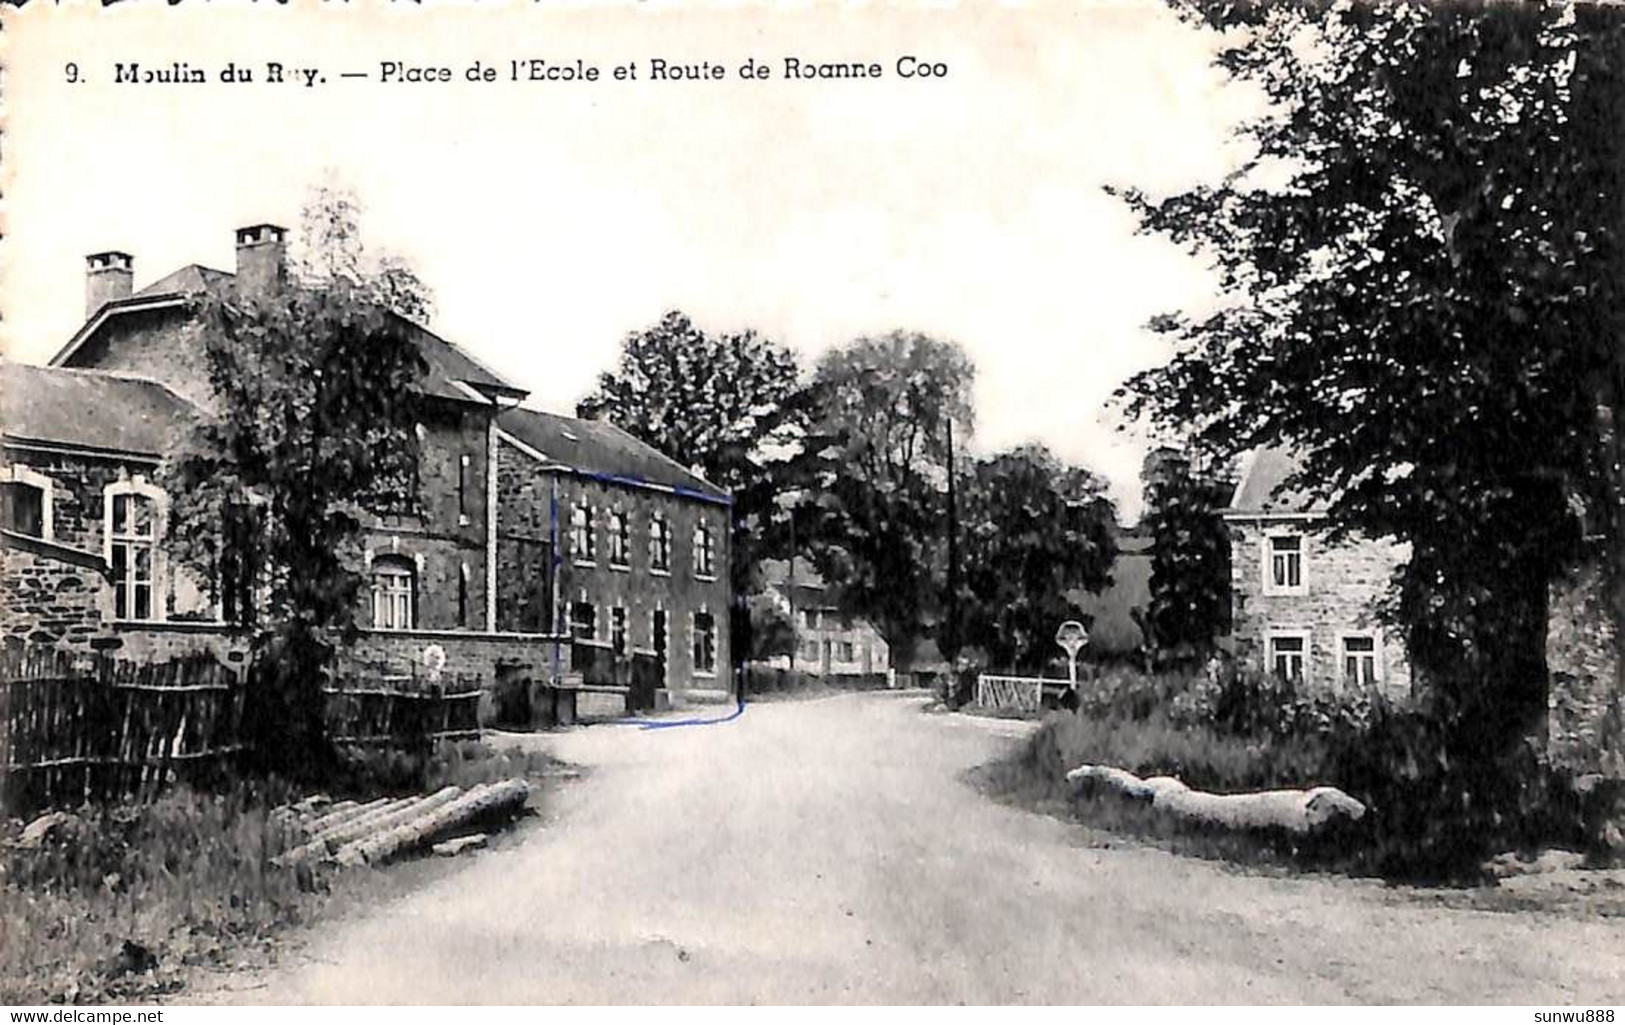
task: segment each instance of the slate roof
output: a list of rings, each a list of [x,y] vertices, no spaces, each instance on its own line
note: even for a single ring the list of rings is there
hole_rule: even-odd
[[[429,371],[421,386],[427,394],[463,402],[475,398],[456,382],[511,399],[522,398],[528,391],[507,381],[454,343],[413,322],[412,328]],[[191,263],[133,293],[129,298],[109,303],[89,319],[52,361],[53,366],[66,363],[105,319],[133,309],[150,309],[169,300],[179,303],[185,296],[207,291],[218,295],[230,289],[235,281],[235,274]]]
[[[168,436],[191,416],[191,406],[155,381],[98,371],[46,367],[0,362],[0,432],[6,439],[156,457],[168,447]]]
[[[1244,462],[1242,476],[1226,512],[1232,515],[1247,515],[1324,512],[1327,502],[1298,490],[1278,490],[1281,483],[1300,469],[1301,463],[1297,456],[1285,449],[1267,448],[1254,451]]]
[[[720,502],[730,502],[730,495],[662,453],[606,420],[586,420],[523,407],[509,409],[497,415],[497,426],[552,461],[578,473],[624,483],[655,486],[702,499]]]

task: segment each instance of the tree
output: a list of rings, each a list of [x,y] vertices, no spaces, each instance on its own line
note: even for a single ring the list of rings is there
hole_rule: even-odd
[[[1169,316],[1156,325],[1182,343],[1173,362],[1133,380],[1130,407],[1173,429],[1193,426],[1198,444],[1225,453],[1268,444],[1296,449],[1304,469],[1284,486],[1328,498],[1332,532],[1392,537],[1411,544],[1411,556],[1397,582],[1397,614],[1416,668],[1449,732],[1455,763],[1487,774],[1538,728],[1546,708],[1545,633],[1548,584],[1574,554],[1569,495],[1596,494],[1616,524],[1621,516],[1619,477],[1599,472],[1619,445],[1620,352],[1624,146],[1616,123],[1622,97],[1618,9],[1550,4],[1431,4],[1389,1],[1270,6],[1179,3],[1189,19],[1232,30],[1219,59],[1232,76],[1263,88],[1273,109],[1240,131],[1253,155],[1224,183],[1161,199],[1125,192],[1147,231],[1163,234],[1214,262],[1227,303],[1209,316]]]
[[[750,658],[757,661],[766,661],[778,657],[793,654],[796,644],[796,632],[789,613],[772,594],[762,592],[749,595],[745,601],[746,609],[751,621],[751,639]]]
[[[1230,630],[1230,538],[1221,514],[1228,500],[1233,483],[1215,474],[1199,472],[1188,455],[1171,448],[1158,448],[1147,457],[1142,477],[1146,507],[1144,524],[1151,538],[1150,602],[1141,625],[1149,651],[1160,661],[1190,662],[1211,653],[1216,639]]]
[[[369,514],[413,511],[417,500],[417,436],[421,399],[416,384],[426,369],[409,324],[393,307],[423,311],[425,294],[395,262],[382,270],[359,260],[352,264],[297,262],[287,282],[257,295],[245,289],[199,295],[194,301],[213,400],[162,468],[172,501],[171,529],[177,554],[195,567],[232,569],[236,593],[257,597],[253,645],[256,681],[248,714],[259,752],[275,769],[306,775],[318,773],[331,755],[325,738],[321,686],[338,646],[353,640],[361,586],[359,535]],[[357,248],[354,199],[325,189],[311,198],[306,214],[350,225],[341,240]]]
[[[796,467],[813,498],[808,535],[811,559],[822,575],[843,597],[843,611],[869,620],[887,641],[895,661],[906,665],[940,602],[945,551],[945,497],[948,468],[948,426],[951,422],[962,439],[974,424],[970,397],[975,367],[958,345],[913,332],[895,331],[881,337],[864,337],[829,351],[819,360],[808,395],[813,413],[806,459]]]
[[[1043,668],[1058,651],[1053,637],[1062,622],[1085,617],[1067,594],[1082,589],[1097,593],[1111,583],[1111,568],[1116,555],[1115,514],[1102,480],[1088,471],[1064,465],[1043,445],[1028,445],[975,461],[961,492],[964,560],[961,599],[964,640],[986,652],[992,666],[1028,672]]]

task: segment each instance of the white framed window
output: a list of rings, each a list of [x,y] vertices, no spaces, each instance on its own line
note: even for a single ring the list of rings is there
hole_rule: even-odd
[[[622,568],[630,568],[630,527],[629,516],[623,511],[615,510],[610,513],[608,521],[608,541],[609,545],[608,560],[611,566]]]
[[[1279,678],[1299,683],[1305,678],[1310,652],[1310,637],[1307,631],[1278,631],[1269,633],[1266,639],[1266,656],[1269,671]]]
[[[709,524],[702,520],[696,527],[693,540],[694,572],[697,577],[706,578],[714,578],[715,574],[713,533]]]
[[[581,640],[595,640],[597,633],[597,614],[596,607],[593,603],[585,601],[577,601],[572,603],[570,616],[572,637]]]
[[[372,565],[373,626],[380,630],[403,631],[414,627],[416,578],[415,566],[411,560],[397,555],[386,555],[375,558]]]
[[[157,621],[165,618],[162,554],[157,543],[162,534],[168,499],[162,489],[139,478],[109,484],[104,490],[104,556],[109,567],[113,593],[113,617],[120,620]]]
[[[716,675],[716,626],[714,616],[708,611],[701,611],[692,613],[693,669],[697,675]]]
[[[1304,534],[1281,532],[1267,535],[1263,542],[1263,590],[1266,595],[1305,594],[1308,589],[1307,559],[1308,539]]]
[[[1339,640],[1339,668],[1340,680],[1344,685],[1354,687],[1369,687],[1381,682],[1380,640],[1374,632],[1345,633]]]
[[[657,511],[651,514],[649,540],[649,555],[651,571],[657,573],[669,573],[671,552],[670,529],[665,516],[662,512]]]
[[[44,540],[54,540],[53,508],[54,488],[52,479],[22,464],[13,464],[7,472],[0,469],[0,528]]]
[[[570,547],[572,559],[580,563],[593,563],[596,557],[596,541],[593,520],[593,511],[590,505],[580,504],[572,507],[570,521]]]

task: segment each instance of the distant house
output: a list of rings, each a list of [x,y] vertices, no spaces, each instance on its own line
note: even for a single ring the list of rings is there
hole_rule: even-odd
[[[1240,652],[1258,660],[1269,671],[1321,688],[1376,687],[1397,696],[1411,693],[1411,670],[1402,645],[1379,620],[1376,607],[1387,594],[1394,570],[1409,556],[1405,547],[1381,540],[1359,538],[1332,545],[1324,536],[1325,503],[1280,487],[1299,465],[1289,453],[1265,448],[1243,460],[1238,484],[1224,516],[1232,544],[1233,638]]]
[[[552,631],[607,648],[620,660],[642,652],[661,661],[665,687],[678,699],[720,698],[731,692],[730,609],[732,598],[729,567],[732,505],[730,495],[608,421],[573,418],[526,408],[512,408],[497,416],[495,441],[499,509],[495,538],[501,566],[498,582],[498,628],[516,631]]]
[[[824,580],[804,561],[796,561],[792,575],[790,562],[771,560],[762,563],[763,588],[791,618],[795,637],[795,657],[780,656],[769,662],[777,668],[792,668],[819,676],[844,677],[886,675],[891,668],[889,647],[877,630],[865,619],[844,614],[835,603]]]

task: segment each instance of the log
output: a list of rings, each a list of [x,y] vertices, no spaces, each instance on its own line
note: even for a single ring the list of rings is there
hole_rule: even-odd
[[[1170,776],[1144,779],[1112,766],[1082,765],[1068,772],[1066,779],[1075,784],[1091,780],[1134,799],[1151,801],[1152,807],[1185,819],[1217,825],[1229,829],[1280,828],[1302,834],[1339,819],[1359,820],[1366,810],[1363,804],[1337,788],[1323,786],[1297,790],[1277,790],[1238,794],[1217,794],[1194,790]]]
[[[433,845],[431,849],[435,855],[443,857],[454,857],[468,850],[485,847],[488,839],[487,834],[477,833],[448,840]]]
[[[377,865],[432,841],[437,837],[481,819],[517,813],[528,798],[529,788],[525,780],[513,779],[501,782],[477,786],[446,804],[385,832],[376,833],[345,846],[338,853],[339,863],[349,865]]]
[[[365,813],[386,799],[380,799],[364,804],[348,800],[335,804],[325,813],[305,822],[305,829],[312,834],[318,833],[333,826]]]
[[[432,795],[394,800],[383,799],[369,804],[370,811],[348,818],[308,839],[306,843],[273,859],[273,863],[281,866],[294,865],[313,859],[325,859],[344,846],[377,832],[384,832],[450,802],[462,792],[459,787],[449,786]]]

